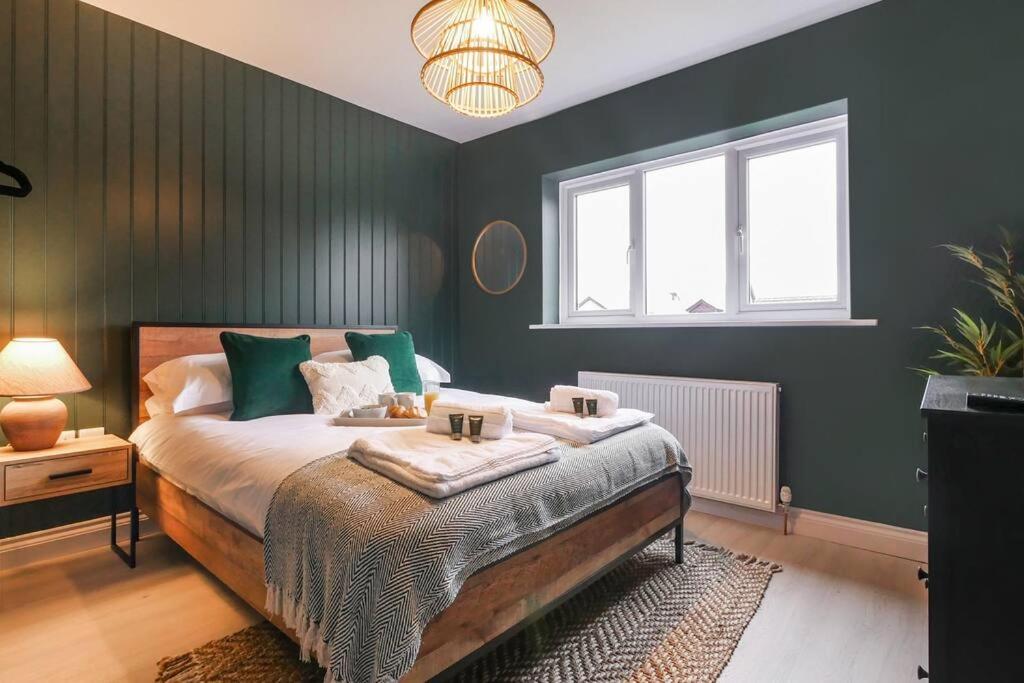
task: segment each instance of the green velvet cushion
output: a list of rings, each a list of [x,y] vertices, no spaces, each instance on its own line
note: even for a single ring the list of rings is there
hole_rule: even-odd
[[[396,392],[409,392],[422,393],[422,382],[417,368],[412,334],[408,332],[398,332],[394,334],[383,334],[369,335],[353,332],[349,332],[344,336],[355,361],[362,361],[372,356],[382,356],[389,362],[392,383]]]
[[[222,332],[220,336],[231,374],[234,409],[230,419],[234,421],[244,421],[272,415],[313,413],[312,399],[307,385],[299,369],[299,363],[311,360],[310,335],[302,335],[292,338],[270,338],[227,332]]]

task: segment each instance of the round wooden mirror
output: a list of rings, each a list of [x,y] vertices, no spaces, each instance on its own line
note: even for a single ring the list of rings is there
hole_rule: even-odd
[[[527,261],[527,248],[525,240],[517,226],[507,221],[499,220],[486,225],[480,232],[475,242],[472,253],[472,272],[477,285],[484,291],[493,295],[500,295],[508,292],[516,286],[524,274]]]

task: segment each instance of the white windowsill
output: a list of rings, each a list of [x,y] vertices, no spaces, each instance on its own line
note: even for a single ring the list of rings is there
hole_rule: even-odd
[[[878,319],[814,319],[810,320],[745,320],[689,322],[636,322],[632,321],[620,322],[592,322],[582,323],[572,322],[545,324],[531,324],[528,329],[535,330],[582,329],[653,328],[712,328],[735,327],[874,327],[878,325]]]

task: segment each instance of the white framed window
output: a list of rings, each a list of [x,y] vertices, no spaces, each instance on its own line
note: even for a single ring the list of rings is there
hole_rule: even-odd
[[[566,324],[723,324],[764,321],[837,321],[850,319],[847,154],[847,119],[844,115],[590,176],[564,181],[559,185],[559,242],[560,252],[559,323]]]

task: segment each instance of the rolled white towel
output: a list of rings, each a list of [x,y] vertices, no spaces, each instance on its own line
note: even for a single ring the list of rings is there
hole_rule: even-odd
[[[648,423],[653,419],[654,414],[632,409],[621,409],[609,417],[591,417],[581,418],[559,411],[552,411],[550,405],[536,408],[514,408],[514,422],[517,433],[528,432],[551,435],[563,439],[584,444],[591,444],[617,434]]]
[[[464,414],[463,433],[466,437],[470,434],[469,415],[482,415],[484,419],[481,432],[481,438],[494,440],[509,437],[513,432],[513,413],[508,407],[497,405],[462,403],[454,401],[447,401],[442,399],[433,402],[427,421],[426,428],[428,432],[440,434],[451,434],[449,415],[454,414]]]
[[[597,399],[597,417],[608,417],[615,414],[619,406],[619,397],[617,393],[605,390],[589,389],[574,386],[556,385],[551,388],[549,398],[551,409],[557,412],[576,413],[572,400],[574,398],[582,397],[586,399]],[[583,411],[586,415],[586,407]]]

